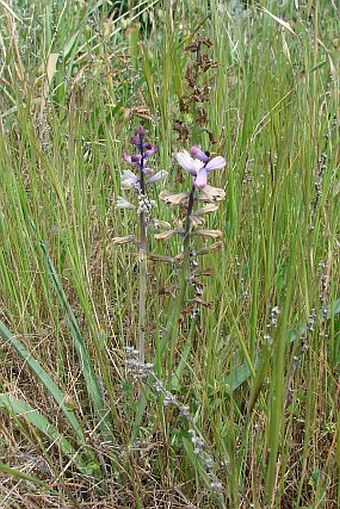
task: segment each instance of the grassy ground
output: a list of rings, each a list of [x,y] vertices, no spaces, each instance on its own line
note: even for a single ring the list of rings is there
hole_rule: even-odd
[[[340,506],[338,479],[340,466],[339,425],[339,207],[337,41],[339,12],[334,1],[309,0],[252,2],[205,0],[123,2],[65,1],[0,1],[0,357],[0,507],[5,508],[215,508],[335,508]],[[209,449],[223,493],[217,496],[190,439],[190,424],[174,405],[164,406],[161,395],[134,382],[127,371],[123,347],[138,344],[138,261],[132,244],[117,246],[112,238],[136,233],[137,224],[130,211],[115,210],[115,200],[121,192],[122,154],[135,127],[141,122],[160,149],[154,166],[169,172],[164,188],[178,192],[190,184],[190,177],[179,171],[172,154],[195,143],[227,158],[226,169],[211,174],[211,184],[224,188],[227,196],[207,225],[223,230],[223,249],[205,257],[201,268],[213,268],[213,275],[205,281],[204,299],[213,303],[210,309],[202,307],[195,322],[185,315],[175,325],[172,346],[160,347],[162,334],[176,303],[177,268],[163,264],[148,262],[149,290],[146,312],[146,360],[155,363],[157,375],[182,405],[186,404]],[[189,92],[185,75],[193,56],[187,49],[199,32],[213,42],[205,51],[218,64],[201,77],[209,87],[209,99],[205,104],[213,146],[191,113],[180,112],[180,98]],[[163,244],[151,239],[151,251],[174,256],[181,247],[176,240]],[[174,212],[157,198],[162,184],[152,191],[158,217],[169,220]],[[174,128],[177,119],[189,125],[188,141],[181,140]]]

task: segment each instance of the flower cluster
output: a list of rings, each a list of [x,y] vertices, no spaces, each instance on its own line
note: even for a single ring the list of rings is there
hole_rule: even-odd
[[[194,145],[189,152],[185,150],[176,153],[175,157],[179,165],[187,171],[193,178],[193,185],[191,192],[187,191],[173,194],[165,190],[161,192],[159,196],[167,205],[178,205],[188,210],[185,227],[181,221],[176,221],[176,229],[165,231],[156,235],[156,239],[161,240],[167,240],[173,235],[178,234],[186,236],[190,233],[187,228],[201,226],[204,224],[204,216],[217,210],[217,202],[222,201],[225,197],[225,191],[220,188],[215,188],[207,184],[208,175],[212,170],[223,169],[226,163],[225,159],[221,156],[210,158],[209,152],[204,152],[198,145]],[[195,235],[217,238],[223,235],[217,230],[201,230],[192,233]],[[194,201],[198,202],[202,201],[204,205],[194,211]],[[195,193],[196,189],[200,194]]]
[[[148,216],[154,203],[148,199],[146,192],[147,186],[154,184],[167,176],[167,172],[163,170],[156,173],[153,170],[148,164],[148,159],[157,153],[158,149],[157,145],[152,145],[150,141],[146,138],[146,133],[141,125],[135,129],[135,135],[131,137],[131,144],[135,146],[137,152],[130,155],[126,152],[123,152],[123,160],[132,167],[136,168],[137,172],[130,170],[124,170],[121,181],[123,190],[134,189],[137,195],[138,206],[119,196],[117,200],[116,207],[126,209],[137,210],[138,213],[145,212]]]
[[[198,145],[194,145],[189,152],[185,150],[177,153],[176,157],[178,164],[192,175],[194,180],[194,184],[197,189],[203,189],[206,187],[208,174],[211,170],[223,169],[226,163],[225,159],[221,156],[218,156],[211,159],[209,152],[204,152]]]
[[[193,178],[193,184],[190,191],[184,191],[173,194],[167,191],[162,191],[159,196],[167,204],[173,206],[180,205],[181,211],[186,210],[185,219],[175,219],[173,228],[167,223],[162,224],[163,230],[155,235],[155,239],[166,241],[176,234],[183,237],[183,252],[170,260],[165,260],[175,263],[187,261],[188,268],[185,278],[192,288],[189,310],[194,316],[197,303],[210,308],[210,303],[202,300],[203,286],[198,277],[212,274],[210,269],[203,271],[198,268],[197,256],[218,250],[223,245],[219,239],[224,235],[220,230],[205,229],[203,225],[208,214],[218,209],[218,203],[225,198],[225,190],[208,185],[208,174],[214,170],[223,169],[227,161],[221,156],[210,157],[210,153],[203,151],[199,145],[194,145],[189,151],[185,150],[178,152],[175,157],[179,165],[187,171]],[[199,245],[198,238],[204,239],[214,239],[213,243],[209,245]],[[162,261],[163,257],[152,255],[153,259]]]
[[[168,350],[168,359],[167,368],[172,374],[175,358],[178,324],[183,322],[185,315],[190,313],[192,321],[198,316],[198,306],[210,307],[211,303],[203,300],[203,284],[200,278],[212,275],[212,268],[200,269],[197,257],[215,251],[221,247],[222,231],[204,228],[205,219],[208,214],[217,210],[219,204],[225,197],[225,190],[208,185],[208,176],[211,171],[225,168],[226,162],[222,156],[211,157],[209,152],[203,151],[199,145],[194,145],[189,151],[183,150],[174,155],[178,163],[192,178],[192,182],[188,190],[178,192],[174,194],[164,190],[158,195],[169,207],[180,205],[180,216],[173,220],[173,224],[152,219],[156,231],[154,239],[166,241],[175,235],[182,237],[182,247],[177,256],[171,257],[156,253],[149,253],[149,245],[148,226],[151,220],[151,208],[155,204],[147,195],[148,186],[157,182],[168,174],[164,170],[154,174],[148,163],[149,158],[157,152],[157,147],[148,142],[144,128],[138,127],[131,141],[137,152],[132,154],[123,153],[123,160],[133,168],[123,172],[122,181],[122,189],[133,190],[137,199],[132,203],[120,196],[117,201],[117,207],[137,211],[139,218],[139,241],[132,236],[115,239],[115,243],[134,242],[138,245],[139,302],[138,349],[129,346],[125,350],[128,372],[133,379],[146,385],[161,396],[163,407],[173,406],[188,423],[188,431],[194,454],[201,464],[210,482],[211,489],[220,502],[223,501],[223,488],[217,477],[215,455],[208,445],[198,428],[188,406],[181,405],[177,398],[156,375],[153,364],[144,362],[148,352],[146,321],[146,303],[148,295],[148,272],[147,260],[180,264],[178,287],[177,300],[164,329],[164,345]]]
[[[222,236],[222,232],[218,230],[204,230],[192,231],[192,228],[200,227],[204,224],[205,216],[210,213],[216,211],[218,207],[217,203],[221,201],[225,198],[225,191],[220,188],[215,188],[207,184],[208,175],[211,171],[224,168],[226,161],[222,156],[218,156],[211,158],[209,153],[202,150],[198,145],[194,145],[189,152],[185,150],[176,153],[175,157],[179,165],[187,171],[193,178],[193,185],[191,191],[185,191],[173,194],[165,190],[160,193],[160,198],[167,204],[173,206],[178,205],[183,209],[187,209],[185,224],[180,220],[175,220],[175,229],[170,229],[166,228],[163,232],[156,234],[155,238],[159,240],[167,240],[172,236],[178,234],[186,238],[190,235],[194,235],[204,237],[208,237],[216,239]],[[203,202],[203,205],[195,209],[195,203]]]

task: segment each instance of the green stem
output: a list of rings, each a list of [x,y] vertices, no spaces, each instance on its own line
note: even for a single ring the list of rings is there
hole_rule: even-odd
[[[190,237],[191,221],[190,217],[193,209],[195,191],[195,187],[193,185],[190,193],[183,239],[183,246],[184,256],[183,265],[180,277],[180,286],[176,305],[167,326],[168,337],[170,341],[170,345],[168,369],[168,374],[169,380],[171,380],[174,361],[175,351],[178,329],[178,320],[185,300],[190,272]]]
[[[146,256],[147,256],[146,243],[141,242],[139,252],[139,313],[139,342],[138,346],[140,358],[140,361],[144,363],[145,357],[145,319],[146,303],[147,281]]]
[[[174,353],[178,330],[178,321],[185,299],[188,282],[188,271],[190,267],[190,230],[191,222],[190,218],[194,203],[195,186],[193,186],[190,193],[187,213],[185,227],[183,244],[184,252],[184,259],[180,279],[180,286],[177,298],[170,317],[166,326],[165,334],[157,344],[157,349],[155,361],[157,372],[162,364],[162,357],[167,345],[171,345],[169,360],[169,383],[171,383],[171,377]],[[135,440],[142,422],[147,404],[147,400],[150,396],[151,390],[147,385],[150,381],[150,376],[144,387],[144,394],[142,394],[137,407],[136,416],[131,435],[131,443]],[[162,374],[158,373],[159,377]]]

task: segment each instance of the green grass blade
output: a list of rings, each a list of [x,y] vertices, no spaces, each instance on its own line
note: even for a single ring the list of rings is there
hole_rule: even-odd
[[[230,374],[226,377],[225,382],[228,389],[232,392],[238,388],[251,376],[251,372],[247,363],[243,363],[241,366],[234,368]],[[287,341],[289,344],[294,342],[298,339],[303,336],[307,328],[307,324],[304,322],[301,326],[293,330],[288,334]],[[325,308],[327,311],[327,319],[340,314],[340,299],[336,300],[336,301]],[[254,365],[255,371],[259,368],[263,360],[263,351],[256,353]],[[324,319],[323,310],[320,310],[318,314],[319,321]]]
[[[12,346],[17,353],[29,367],[33,373],[43,385],[54,399],[61,409],[70,425],[74,431],[79,445],[86,445],[86,439],[81,427],[81,426],[74,413],[65,403],[65,396],[46,371],[25,347],[19,339],[14,336],[1,320],[0,321],[0,336]]]
[[[106,414],[105,403],[101,393],[100,386],[93,367],[92,362],[73,310],[69,303],[54,266],[44,242],[40,240],[40,244],[46,266],[61,305],[63,309],[73,337],[75,346],[80,362],[87,389],[88,394],[91,400],[96,414],[100,420],[100,428],[104,436],[105,440],[112,440],[112,428],[110,420]]]
[[[11,467],[4,463],[0,461],[0,472],[1,472],[16,479],[18,479],[25,480],[43,487],[49,488],[49,485],[43,481],[36,477],[25,473]]]
[[[78,468],[83,471],[89,474],[93,474],[93,462],[90,463],[90,470],[87,466],[87,463],[67,439],[63,437],[55,427],[51,424],[47,418],[25,401],[13,398],[4,393],[0,394],[0,408],[4,409],[9,415],[13,414],[20,418],[26,419],[33,427],[43,433],[51,442],[59,445],[61,450],[64,455],[69,457],[72,456]]]

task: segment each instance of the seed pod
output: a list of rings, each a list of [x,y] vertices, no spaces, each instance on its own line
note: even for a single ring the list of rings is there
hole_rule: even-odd
[[[167,263],[171,263],[171,264],[175,263],[175,259],[172,257],[158,254],[154,253],[155,254],[149,254],[148,257],[151,261],[158,261]]]
[[[226,194],[224,190],[220,188],[217,188],[212,186],[206,185],[202,190],[201,194],[198,196],[198,200],[201,200],[209,202],[221,201],[225,198]]]
[[[167,240],[173,236],[178,234],[182,234],[184,233],[184,229],[183,231],[175,230],[169,230],[156,234],[155,235],[155,239],[158,240]]]
[[[162,191],[159,196],[165,203],[172,205],[177,205],[181,204],[186,200],[188,199],[190,193],[188,192],[183,192],[175,194],[172,194],[167,191]]]
[[[216,211],[218,209],[218,205],[210,203],[201,208],[196,210],[192,215],[192,216],[199,217],[208,213]]]
[[[192,233],[192,235],[198,235],[204,237],[208,237],[215,238],[215,239],[223,237],[223,232],[219,230],[197,230]]]
[[[115,237],[112,239],[112,243],[115,244],[121,245],[122,244],[133,242],[135,243],[136,242],[136,238],[134,236],[130,235],[129,236],[123,237]]]
[[[199,249],[196,254],[199,255],[204,255],[209,253],[214,252],[218,250],[222,247],[222,243],[223,242],[219,241],[217,242],[216,242],[210,246]]]

